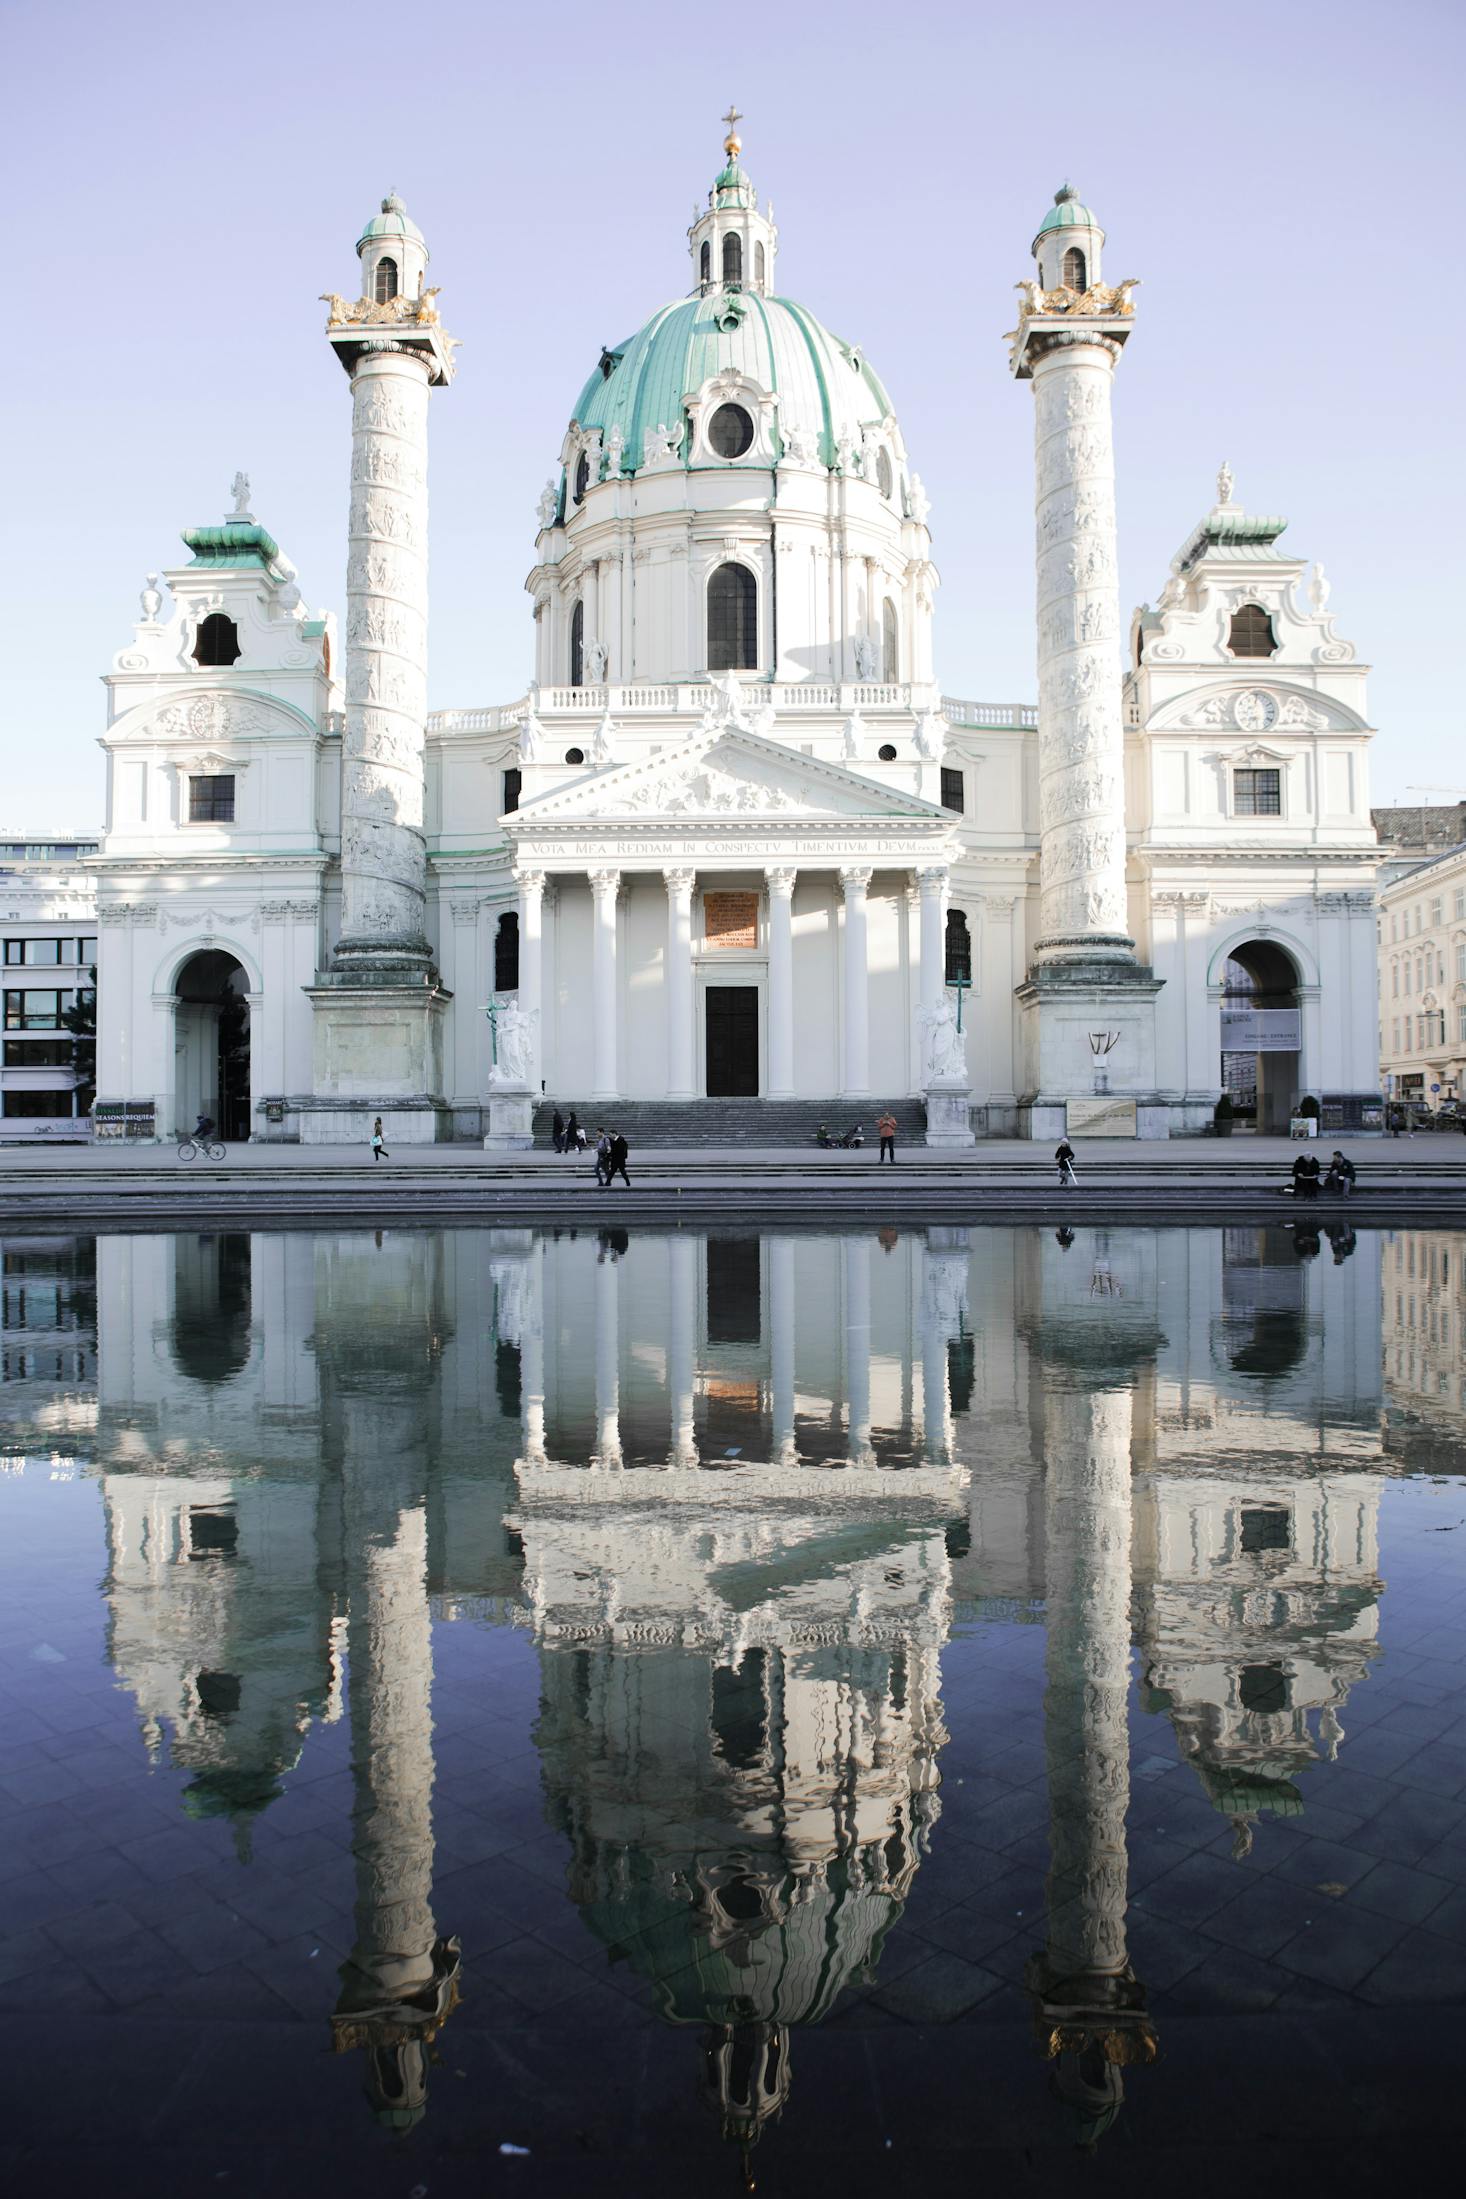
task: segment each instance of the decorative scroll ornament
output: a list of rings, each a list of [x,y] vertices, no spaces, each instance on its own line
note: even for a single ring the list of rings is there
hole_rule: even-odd
[[[1020,324],[1037,315],[1065,314],[1070,317],[1133,316],[1134,306],[1131,294],[1139,285],[1139,278],[1127,278],[1113,287],[1095,283],[1081,293],[1063,284],[1047,292],[1035,278],[1014,285],[1021,295]]]

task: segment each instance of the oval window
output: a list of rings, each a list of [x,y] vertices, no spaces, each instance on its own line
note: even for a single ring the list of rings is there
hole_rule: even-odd
[[[879,760],[886,762],[896,761],[897,751],[894,745],[888,743],[882,745],[878,751]]]
[[[572,747],[566,751],[564,760],[569,765],[579,765],[584,763],[585,759],[583,750],[577,747]]]
[[[878,451],[877,464],[877,481],[879,495],[888,500],[892,497],[894,485],[893,471],[888,451],[882,445]]]
[[[708,442],[715,454],[725,459],[735,459],[745,454],[752,445],[754,434],[752,418],[741,406],[726,402],[714,412],[708,426]]]

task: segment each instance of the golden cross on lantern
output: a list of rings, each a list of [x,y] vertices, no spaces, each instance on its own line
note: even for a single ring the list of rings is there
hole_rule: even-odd
[[[735,104],[731,104],[723,119],[728,126],[728,135],[725,141],[725,150],[734,155],[740,148],[740,141],[737,134],[736,125],[743,118]]]

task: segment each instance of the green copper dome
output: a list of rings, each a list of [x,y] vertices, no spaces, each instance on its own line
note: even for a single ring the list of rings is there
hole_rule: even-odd
[[[1051,232],[1071,227],[1087,227],[1098,231],[1103,239],[1104,232],[1097,216],[1081,202],[1073,186],[1066,183],[1055,196],[1055,201],[1040,225],[1034,241],[1035,250],[1040,238]]]
[[[796,423],[826,466],[834,466],[842,437],[859,447],[862,427],[890,418],[893,408],[882,384],[857,347],[840,342],[805,309],[789,300],[744,289],[683,298],[664,306],[635,334],[604,352],[578,398],[573,418],[584,430],[622,428],[622,471],[633,472],[643,463],[643,435],[661,424],[672,429],[684,421],[684,402],[716,374],[735,371],[778,399],[781,427]]]
[[[368,222],[357,244],[358,253],[367,244],[385,239],[407,239],[420,245],[424,244],[423,233],[407,214],[404,203],[394,191],[381,201],[381,211]]]

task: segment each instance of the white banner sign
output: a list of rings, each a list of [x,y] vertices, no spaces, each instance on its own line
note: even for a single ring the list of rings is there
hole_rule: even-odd
[[[1257,1053],[1298,1051],[1301,1043],[1300,1012],[1297,1008],[1260,1008],[1223,1006],[1221,1013],[1221,1052]]]

